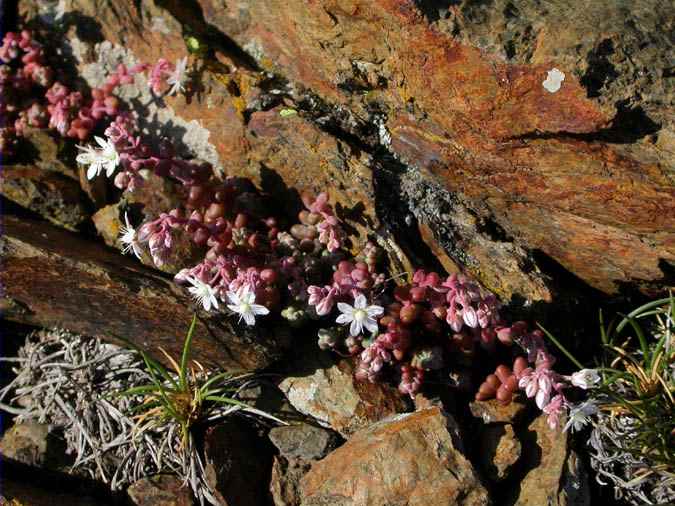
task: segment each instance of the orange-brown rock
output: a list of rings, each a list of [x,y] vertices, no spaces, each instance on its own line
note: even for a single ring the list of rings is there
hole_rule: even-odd
[[[405,504],[411,506],[425,506],[431,504],[441,506],[476,506],[489,504],[488,494],[481,484],[470,463],[454,445],[452,435],[454,420],[436,407],[408,414],[398,415],[357,432],[342,446],[314,464],[301,481],[302,506],[316,506],[328,504],[339,506],[373,506],[387,504]]]
[[[367,239],[375,240],[386,250],[394,272],[407,271],[433,260],[432,254],[446,252],[458,265],[480,275],[485,285],[496,290],[507,300],[517,293],[529,300],[550,300],[551,295],[545,278],[522,247],[492,237],[484,228],[483,217],[477,217],[464,200],[455,199],[448,210],[453,220],[440,220],[438,209],[432,208],[430,214],[437,217],[433,224],[408,201],[415,189],[403,190],[401,182],[410,179],[399,162],[375,153],[377,130],[345,109],[339,114],[329,106],[258,71],[255,62],[223,35],[214,34],[214,27],[195,16],[195,10],[179,2],[156,4],[151,0],[92,3],[86,0],[66,0],[65,5],[66,19],[95,19],[95,23],[83,23],[69,30],[66,38],[61,41],[74,56],[80,73],[91,86],[98,85],[109,71],[120,61],[130,65],[139,61],[153,62],[160,56],[173,61],[188,54],[180,30],[186,30],[199,39],[201,50],[190,56],[191,67],[195,72],[195,80],[186,97],[164,97],[167,108],[160,111],[143,78],[123,89],[121,95],[139,115],[147,133],[169,135],[178,144],[179,152],[209,161],[228,174],[249,176],[275,195],[284,210],[296,212],[299,205],[298,193],[328,191],[340,217],[346,222],[354,252],[358,252]],[[23,13],[29,18],[41,10],[30,0],[20,3]],[[421,238],[414,217],[426,223],[436,231]],[[203,12],[205,16],[224,12],[225,6]],[[360,125],[364,131],[342,136],[341,130],[358,131]]]
[[[184,337],[195,309],[186,292],[166,277],[144,267],[134,260],[120,255],[97,243],[91,242],[46,223],[7,215],[3,217],[3,235],[0,241],[0,249],[3,254],[3,267],[0,278],[3,288],[3,316],[10,320],[47,327],[63,327],[81,334],[117,341],[125,339],[157,356],[159,345],[173,356],[180,356]],[[282,328],[256,328],[256,332],[236,326],[225,317],[200,314],[194,339],[193,358],[207,365],[228,369],[253,369],[265,367],[278,358],[288,343],[288,337]]]
[[[439,254],[443,266],[465,268],[505,299],[551,302],[555,286],[546,275],[551,262],[538,263],[535,253],[542,252],[587,283],[610,294],[629,282],[648,290],[667,286],[675,254],[675,193],[672,168],[675,161],[674,95],[668,55],[673,46],[665,28],[674,16],[659,0],[649,0],[627,13],[618,0],[572,10],[556,3],[496,0],[494,9],[465,1],[450,4],[409,0],[313,0],[251,0],[181,2],[65,0],[69,30],[65,40],[88,84],[95,85],[116,62],[153,61],[162,56],[172,61],[188,54],[185,40],[198,40],[189,62],[197,79],[186,97],[166,97],[168,108],[160,113],[144,83],[121,94],[141,113],[147,131],[177,138],[181,151],[209,161],[228,172],[303,191],[327,188],[347,219],[357,250],[368,232],[375,232],[404,271]],[[555,67],[566,74],[559,90],[551,92],[542,87],[548,71]],[[29,18],[40,10],[33,0],[26,0],[19,5]],[[74,27],[75,19],[96,21]],[[296,114],[278,114],[287,107]]]
[[[590,498],[588,480],[584,465],[573,450],[569,446],[569,434],[559,429],[553,430],[548,426],[545,415],[541,415],[530,424],[525,438],[522,442],[524,466],[527,472],[520,485],[516,501],[510,503],[516,506],[538,506],[544,504],[556,506],[590,505]]]
[[[626,13],[618,0],[580,9],[518,1],[484,9],[468,1],[433,8],[436,3],[392,0],[338,2],[331,0],[281,2],[277,0],[220,2],[199,0],[206,20],[240,44],[266,68],[273,69],[330,102],[350,110],[359,121],[368,121],[371,110],[387,116],[380,135],[384,144],[409,165],[430,170],[438,184],[483,206],[508,237],[529,249],[541,250],[592,286],[612,293],[623,283],[635,282],[656,287],[669,283],[666,273],[675,261],[675,190],[673,182],[673,84],[667,77],[673,45],[664,27],[673,23],[673,10],[654,0]],[[554,66],[566,74],[559,91],[549,92],[541,85]],[[483,265],[469,267],[482,278]]]

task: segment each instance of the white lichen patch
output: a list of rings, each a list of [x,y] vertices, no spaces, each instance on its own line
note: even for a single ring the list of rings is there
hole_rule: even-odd
[[[561,87],[562,83],[565,78],[565,74],[557,68],[553,68],[547,72],[547,77],[542,83],[542,85],[548,92],[553,93],[557,92]]]
[[[158,32],[164,34],[169,34],[171,31],[164,17],[160,16],[156,16],[151,19],[151,25],[150,30],[154,32]]]

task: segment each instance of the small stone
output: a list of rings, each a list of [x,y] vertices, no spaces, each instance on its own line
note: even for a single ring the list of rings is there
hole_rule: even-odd
[[[481,432],[480,451],[480,457],[482,461],[482,466],[489,478],[493,481],[500,481],[508,477],[513,467],[520,458],[522,449],[520,441],[517,438],[511,424],[495,424],[484,427]]]
[[[320,461],[316,462],[301,481],[302,506],[374,506],[402,504],[409,506],[437,505],[442,506],[483,506],[489,504],[488,494],[473,469],[472,465],[457,448],[448,427],[456,425],[453,419],[436,406],[422,411],[393,416],[356,432],[345,444]]]
[[[517,423],[522,417],[526,410],[526,404],[516,399],[505,406],[500,403],[495,399],[483,401],[472,401],[469,406],[473,416],[482,420],[484,424],[495,423]]]
[[[127,493],[132,503],[136,506],[190,506],[193,504],[192,495],[189,488],[184,485],[181,480],[174,476],[164,475],[158,475],[151,477],[142,479],[134,483],[127,489]]]
[[[112,204],[104,207],[98,210],[92,217],[95,226],[99,234],[107,245],[119,249],[120,247],[119,237],[121,227],[125,224],[120,220],[119,211],[119,204]]]
[[[323,458],[337,442],[337,437],[333,432],[323,428],[314,426],[304,422],[298,424],[276,427],[270,430],[269,437],[272,442],[278,449],[281,455],[288,459],[317,460]]]
[[[406,403],[396,389],[383,383],[360,382],[354,378],[354,366],[351,360],[341,360],[336,363],[329,353],[316,353],[312,355],[303,356],[302,370],[296,372],[282,381],[279,386],[294,407],[303,414],[313,417],[322,425],[335,430],[347,438],[356,431],[388,416],[407,410]]]

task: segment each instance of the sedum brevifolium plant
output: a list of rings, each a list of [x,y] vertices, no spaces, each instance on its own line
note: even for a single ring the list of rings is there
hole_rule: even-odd
[[[192,66],[201,54],[193,49],[174,64],[160,58],[153,66],[142,62],[128,69],[121,64],[102,90],[92,90],[93,105],[77,112],[66,99],[63,108],[52,107],[60,124],[78,126],[88,113],[99,122],[85,121],[88,129],[70,133],[84,141],[95,126],[104,135],[95,137],[95,145],[82,145],[76,161],[86,167],[87,178],[109,177],[122,192],[135,192],[152,175],[174,182],[183,201],[172,209],[165,209],[135,225],[126,212],[120,238],[124,251],[164,269],[176,259],[185,240],[194,248],[194,264],[180,270],[174,278],[206,312],[227,312],[249,327],[261,321],[285,318],[293,327],[316,323],[319,347],[357,358],[356,377],[365,381],[395,381],[400,392],[414,397],[429,376],[440,378],[451,368],[457,378],[469,377],[472,360],[479,347],[490,352],[500,345],[520,344],[528,358],[519,357],[511,368],[501,365],[481,386],[477,398],[494,397],[507,404],[520,388],[549,416],[549,424],[555,427],[568,406],[563,390],[575,385],[576,380],[553,372],[554,357],[544,349],[542,330],[529,331],[525,322],[508,323],[501,317],[499,300],[464,273],[445,276],[422,270],[407,274],[407,281],[394,286],[380,265],[381,249],[369,242],[355,256],[347,248],[347,235],[326,194],[302,196],[303,209],[294,221],[274,213],[268,197],[248,179],[225,175],[208,163],[179,156],[171,139],[150,139],[140,133],[136,117],[115,97],[116,88],[125,85],[148,86],[155,95],[184,95],[194,88]],[[28,71],[39,74],[42,52],[28,32],[6,36],[0,56],[13,62],[9,69],[22,76]],[[165,401],[179,402],[175,391],[173,400],[160,392],[150,413],[174,414],[189,423],[202,398],[173,407]]]

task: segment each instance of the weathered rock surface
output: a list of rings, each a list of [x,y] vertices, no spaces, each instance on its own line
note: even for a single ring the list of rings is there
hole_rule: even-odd
[[[591,10],[554,2],[497,2],[502,8],[468,2],[446,3],[385,0],[320,1],[238,0],[225,4],[212,0],[199,0],[205,19],[247,50],[264,68],[273,69],[328,101],[352,112],[355,124],[369,121],[374,111],[386,120],[381,129],[382,142],[408,164],[427,171],[436,184],[472,202],[475,214],[501,229],[497,234],[531,249],[541,250],[588,283],[610,293],[626,282],[666,284],[667,263],[675,262],[673,223],[668,217],[675,213],[672,161],[673,82],[670,78],[673,44],[667,30],[673,23],[673,10],[658,0],[643,2],[638,9],[627,10],[619,0],[594,4]],[[566,74],[560,90],[551,93],[541,85],[554,66]],[[480,277],[485,266],[469,266]]]
[[[301,460],[289,460],[279,456],[275,456],[272,471],[270,486],[270,491],[275,506],[300,506],[301,500],[300,483],[305,474],[311,469],[311,464]]]
[[[35,166],[23,165],[3,166],[0,186],[2,195],[12,201],[48,219],[54,223],[70,230],[76,230],[89,216],[87,205],[87,199],[78,182],[55,171],[45,171]]]
[[[546,421],[546,415],[541,415],[528,426],[527,439],[522,442],[524,450],[524,464],[530,468],[520,485],[520,490],[514,505],[519,506],[538,506],[544,504],[556,506],[590,505],[589,487],[586,474],[582,463],[568,445],[568,434],[558,430],[551,430]]]
[[[174,476],[164,475],[158,475],[148,478],[142,479],[134,483],[127,489],[127,493],[132,503],[136,506],[192,506],[193,502],[192,496],[189,487],[184,486],[180,479]]]
[[[357,381],[353,376],[354,366],[350,360],[341,360],[337,362],[326,352],[316,353],[312,356],[304,356],[292,376],[285,378],[279,385],[291,403],[298,411],[315,419],[321,424],[337,431],[347,438],[356,431],[384,418],[407,409],[406,403],[396,389],[383,383],[373,383]]]
[[[337,442],[336,434],[331,431],[302,422],[301,423],[284,426],[276,427],[270,430],[269,437],[272,442],[277,448],[282,456],[288,459],[302,459],[308,461],[322,459]]]
[[[483,423],[487,424],[496,423],[516,423],[522,418],[526,411],[527,405],[520,400],[514,399],[512,402],[505,406],[500,403],[495,399],[491,399],[484,401],[474,401],[469,404],[470,411],[474,417],[481,419]]]
[[[102,246],[44,223],[7,215],[3,217],[4,227],[0,244],[3,260],[3,268],[0,277],[4,291],[3,300],[4,317],[10,320],[48,327],[61,326],[81,334],[115,340],[125,339],[155,354],[159,345],[173,356],[180,356],[183,340],[195,309],[187,295],[169,279],[142,266],[138,262],[115,253]],[[264,367],[279,358],[288,344],[289,337],[280,324],[267,329],[260,327],[253,333],[235,324],[222,315],[200,315],[194,339],[193,358],[207,364],[229,369],[254,369]]]
[[[488,505],[489,501],[487,493],[481,484],[470,463],[455,446],[447,425],[455,423],[437,407],[393,417],[357,432],[342,446],[314,465],[301,481],[302,506],[334,505],[339,506],[371,506],[387,504],[416,506],[429,505]]]

